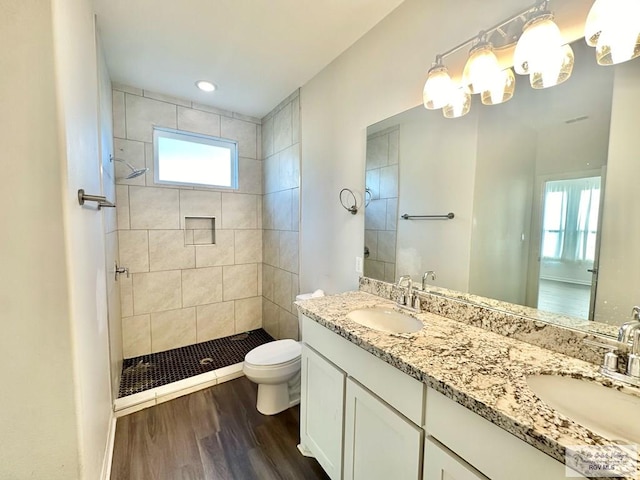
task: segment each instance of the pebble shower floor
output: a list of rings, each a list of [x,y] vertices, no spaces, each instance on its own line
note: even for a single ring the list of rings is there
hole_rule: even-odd
[[[166,351],[136,357],[124,360],[118,399],[120,398],[224,367],[242,362],[249,351],[256,347],[274,340],[263,328],[247,332]]]

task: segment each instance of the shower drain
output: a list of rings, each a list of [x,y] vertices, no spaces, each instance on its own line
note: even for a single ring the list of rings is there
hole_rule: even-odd
[[[204,358],[199,361],[200,365],[204,365],[202,366],[208,365],[214,362],[214,359],[207,357],[208,358]]]
[[[249,335],[248,333],[243,333],[241,334],[240,334],[230,338],[229,340],[232,341],[239,341],[247,339]]]

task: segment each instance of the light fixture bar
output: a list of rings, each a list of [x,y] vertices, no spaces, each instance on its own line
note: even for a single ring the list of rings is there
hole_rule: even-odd
[[[516,14],[487,29],[481,31],[481,35],[489,36],[510,23],[524,15],[527,15],[547,5],[548,0],[541,0],[543,1],[538,1],[532,5]],[[478,34],[468,39],[454,47],[436,56],[436,58],[444,59],[445,57],[449,56],[474,43],[479,38]]]

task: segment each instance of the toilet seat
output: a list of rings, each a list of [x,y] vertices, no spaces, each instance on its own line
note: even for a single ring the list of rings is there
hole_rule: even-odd
[[[300,343],[290,339],[285,339],[267,343],[255,348],[248,353],[245,358],[245,362],[259,369],[277,366],[284,366],[288,364],[299,362],[301,354],[301,347]]]

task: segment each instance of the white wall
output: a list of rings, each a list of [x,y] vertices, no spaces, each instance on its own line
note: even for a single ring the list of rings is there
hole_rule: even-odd
[[[49,2],[34,0],[10,0],[0,3],[0,67],[3,73],[0,82],[0,143],[2,147],[3,181],[0,196],[3,207],[0,211],[0,261],[5,272],[0,278],[0,321],[3,326],[0,347],[4,360],[0,368],[3,385],[0,401],[0,477],[8,479],[39,478],[67,480],[78,477],[77,438],[75,428],[76,401],[72,371],[72,341],[70,329],[65,240],[62,203],[62,163],[58,141],[52,37],[52,14]]]
[[[65,231],[66,270],[68,277],[70,314],[77,429],[81,478],[94,479],[100,476],[112,417],[105,263],[105,240],[102,213],[92,206],[79,207],[76,190],[83,188],[87,193],[100,194],[102,190],[100,148],[98,125],[98,87],[96,45],[92,6],[89,0],[53,0],[54,50],[58,106],[59,144],[64,167],[62,183],[64,189],[62,201]]]
[[[366,136],[367,126],[421,103],[421,94],[427,71],[436,54],[445,50],[466,39],[484,26],[492,24],[524,7],[521,1],[466,2],[462,16],[460,8],[452,8],[451,3],[443,0],[406,0],[399,7],[304,86],[301,91],[302,123],[302,161],[301,292],[323,287],[328,293],[357,288],[354,258],[362,255],[364,216],[362,210],[356,217],[344,211],[338,200],[338,192],[345,187],[363,192]]]
[[[640,194],[639,190],[640,164],[637,157],[640,150],[640,137],[637,132],[640,121],[640,112],[637,107],[640,103],[640,90],[638,86],[638,75],[640,75],[640,62],[636,61],[616,66],[611,123],[611,127],[605,196],[606,212],[603,218],[601,258],[598,288],[596,299],[596,321],[604,322],[618,325],[629,320],[632,306],[640,304],[640,249],[638,243],[640,236]]]
[[[478,138],[477,159],[473,205],[473,227],[471,239],[471,251],[469,291],[475,294],[518,304],[524,304],[526,294],[527,268],[529,256],[531,216],[537,139],[535,132],[506,116],[501,106],[481,109],[478,125]]]
[[[427,112],[422,108],[412,110],[414,120],[402,121],[400,128],[400,186],[398,220],[397,276],[410,274],[413,279],[420,279],[425,271],[432,270],[436,272],[437,279],[430,283],[461,291],[468,292],[474,186],[478,137],[477,110],[456,121],[454,129],[452,121],[443,117],[440,112]],[[453,220],[402,220],[400,215],[442,215],[453,211],[455,216]]]

